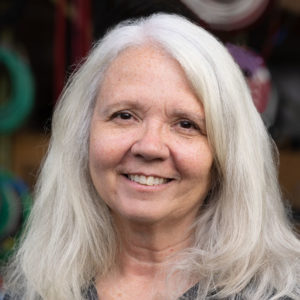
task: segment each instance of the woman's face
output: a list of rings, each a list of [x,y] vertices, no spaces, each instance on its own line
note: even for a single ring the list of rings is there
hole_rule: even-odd
[[[176,61],[158,49],[150,46],[128,49],[119,55],[108,68],[98,96],[91,123],[89,153],[89,167],[92,180],[95,187],[100,196],[111,209],[113,215],[133,221],[154,223],[155,222],[180,220],[185,222],[192,223],[205,197],[210,186],[213,155],[206,136],[205,119],[203,107],[190,87],[183,71]]]

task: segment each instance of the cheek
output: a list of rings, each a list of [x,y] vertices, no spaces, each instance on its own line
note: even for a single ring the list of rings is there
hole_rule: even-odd
[[[101,171],[103,169],[107,168],[112,165],[115,160],[117,159],[118,153],[118,147],[116,147],[116,143],[114,139],[110,138],[106,135],[96,134],[98,135],[91,135],[89,147],[89,153],[90,169],[93,170]]]
[[[177,164],[183,174],[189,178],[200,179],[204,180],[205,179],[210,180],[210,175],[213,162],[213,157],[212,152],[206,141],[200,143],[196,143],[192,145],[190,144],[181,143],[180,147],[177,147],[178,150],[176,155],[178,164]]]
[[[106,170],[110,168],[114,168],[120,163],[124,156],[129,151],[131,143],[130,135],[118,132],[116,132],[110,128],[106,129],[105,126],[99,126],[98,129],[91,130],[90,140],[89,147],[89,152],[90,170],[94,169],[98,172]]]

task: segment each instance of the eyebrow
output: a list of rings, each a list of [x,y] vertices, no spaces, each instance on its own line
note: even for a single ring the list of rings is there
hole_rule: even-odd
[[[175,109],[171,111],[171,114],[178,117],[189,118],[193,118],[191,119],[196,120],[204,124],[205,126],[205,117],[202,117],[200,113],[195,113],[191,111],[189,111],[182,109]]]
[[[107,105],[106,104],[104,109],[101,109],[101,105],[100,108],[100,112],[105,114],[109,114],[111,112],[117,110],[115,109],[120,109],[125,108],[123,109],[130,108],[141,110],[144,110],[143,105],[135,101],[129,100],[122,100],[122,102],[115,102]]]

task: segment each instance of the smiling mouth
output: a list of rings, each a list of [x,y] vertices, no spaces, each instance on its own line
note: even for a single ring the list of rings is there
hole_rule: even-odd
[[[149,186],[165,184],[173,180],[174,179],[168,178],[156,177],[152,176],[136,175],[128,174],[124,174],[128,179],[132,181],[140,184]]]

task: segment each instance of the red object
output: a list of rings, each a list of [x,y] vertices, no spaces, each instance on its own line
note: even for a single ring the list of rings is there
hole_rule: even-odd
[[[251,91],[252,97],[255,105],[257,109],[260,113],[264,112],[268,104],[270,98],[271,92],[271,76],[269,71],[266,66],[262,57],[258,54],[251,50],[235,45],[229,43],[225,45],[231,54],[236,62],[244,73],[249,87]]]
[[[91,36],[91,5],[90,0],[74,0],[75,16],[73,20],[72,43],[72,54],[71,61],[72,59],[72,64],[76,64],[80,62],[82,58],[86,56],[90,48],[92,39]]]
[[[58,0],[56,5],[55,26],[54,51],[54,92],[55,102],[56,102],[64,86],[65,82],[67,55],[68,55],[66,46],[67,38],[67,10],[72,3],[72,11],[75,11],[73,16],[68,15],[71,19],[71,45],[70,62],[72,66],[76,66],[87,54],[90,48],[92,40],[91,6],[91,0],[70,0],[69,2],[66,0]]]
[[[54,98],[56,102],[62,90],[64,85],[65,75],[65,69],[66,61],[65,57],[66,49],[66,22],[65,18],[66,4],[66,0],[58,0],[56,6],[55,25],[54,48]]]
[[[260,113],[264,112],[268,104],[270,98],[271,88],[270,75],[268,71],[265,67],[261,67],[254,73],[252,77],[246,79],[251,92],[254,103],[257,109]]]

